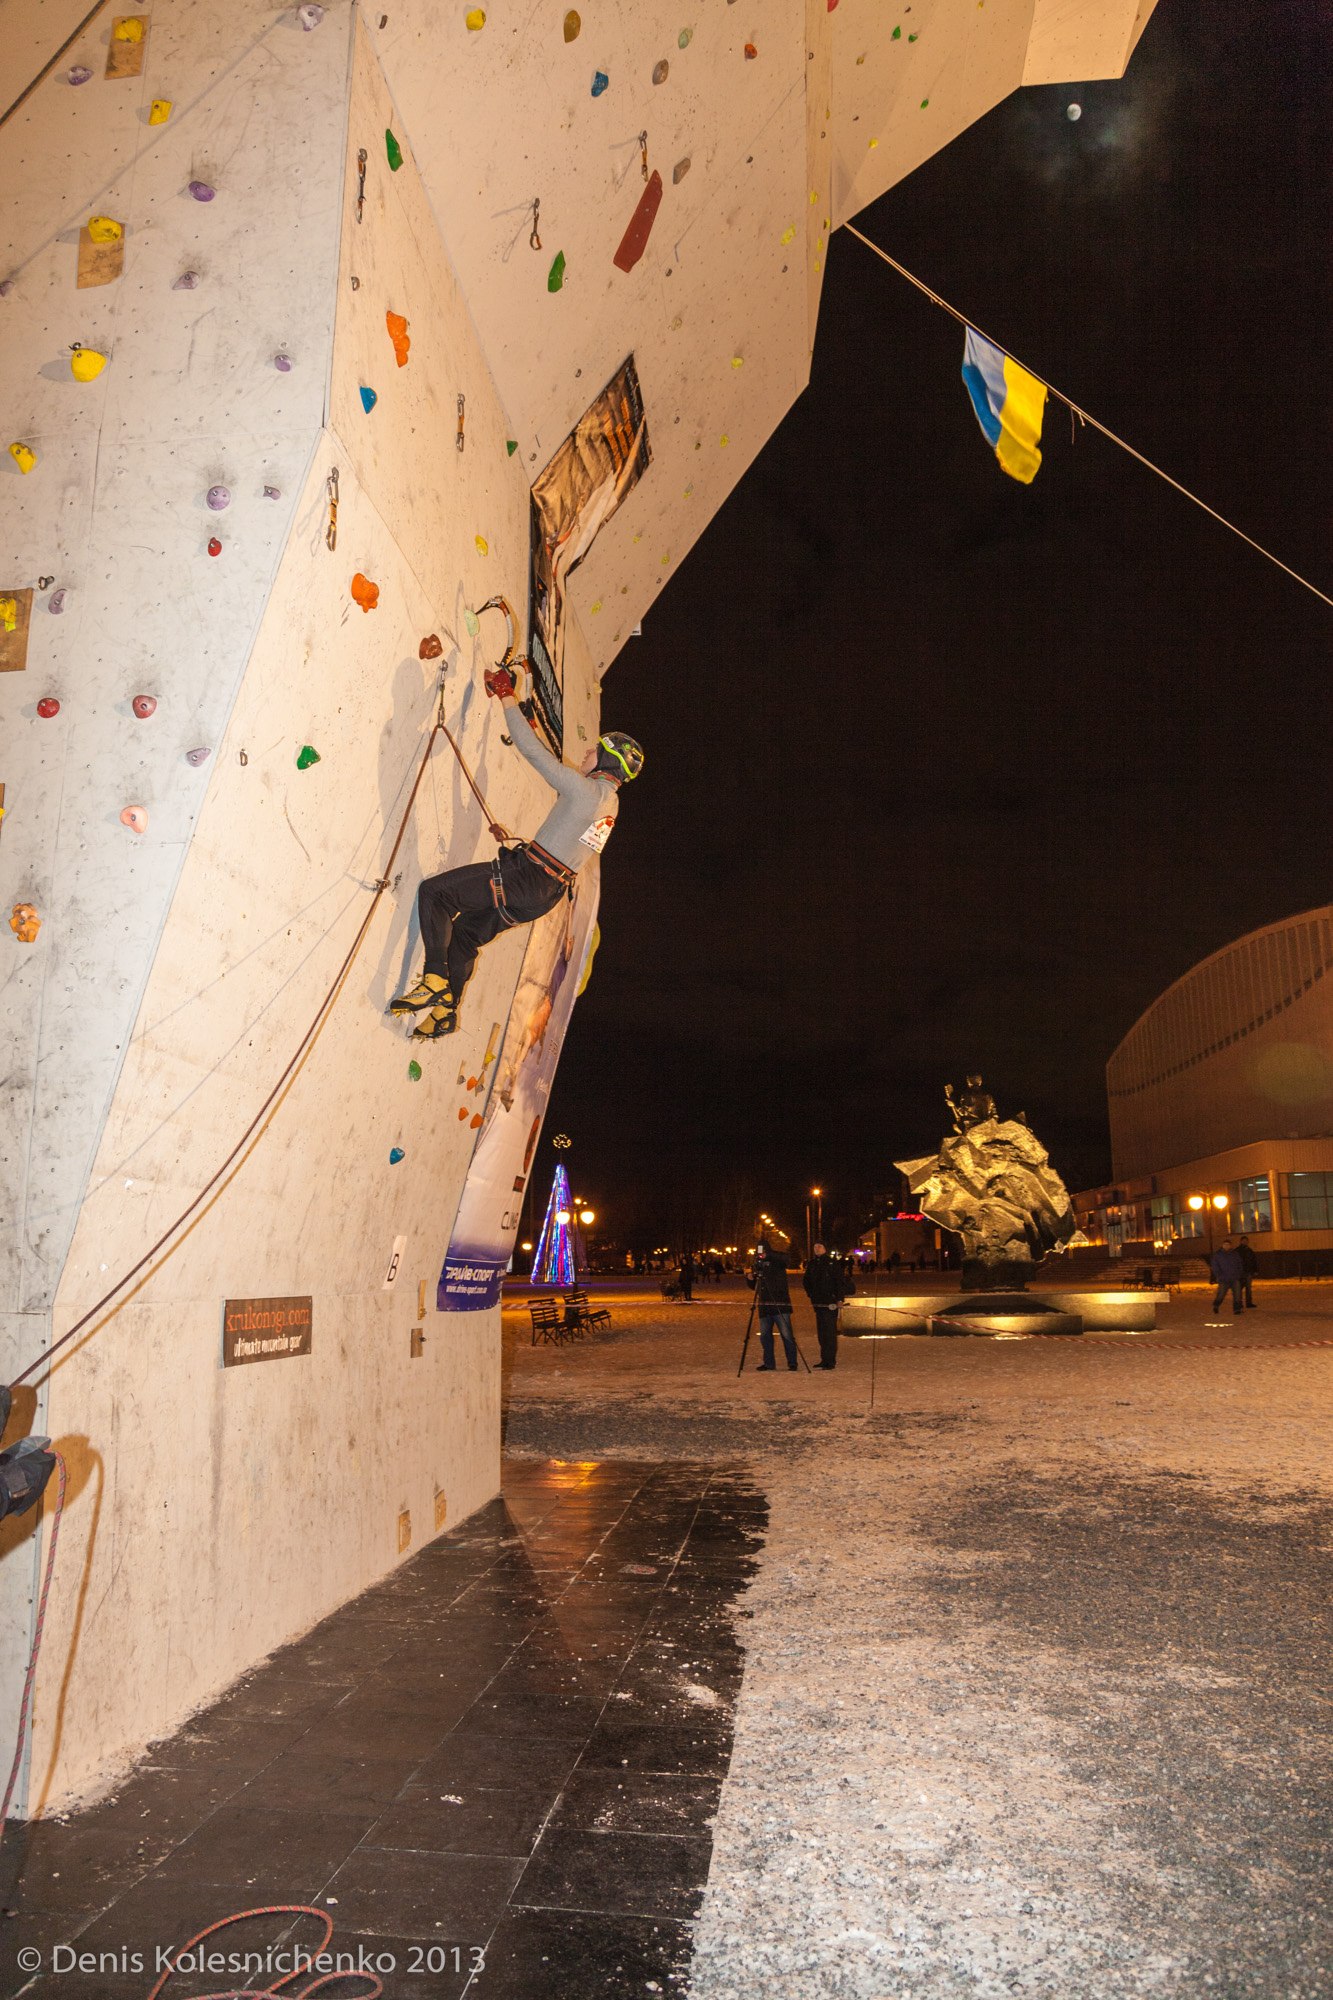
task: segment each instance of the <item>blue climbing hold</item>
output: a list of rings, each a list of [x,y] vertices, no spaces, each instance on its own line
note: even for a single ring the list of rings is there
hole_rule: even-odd
[[[395,1146],[390,1149],[389,1159],[391,1164],[395,1165],[402,1161],[405,1156],[404,1148]]]
[[[367,386],[361,385],[359,392],[363,408],[366,413],[372,411],[378,400],[377,392]]]
[[[594,75],[591,87],[591,94],[594,98],[598,97],[606,91],[609,86],[609,76],[604,72],[597,70]]]

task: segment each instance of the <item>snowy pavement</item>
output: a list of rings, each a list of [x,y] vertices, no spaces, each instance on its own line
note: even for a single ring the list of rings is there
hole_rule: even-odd
[[[1172,1299],[1158,1335],[1008,1342],[898,1338],[879,1343],[870,1408],[871,1343],[844,1341],[837,1374],[755,1374],[735,1375],[748,1301],[739,1290],[701,1293],[692,1308],[612,1287],[612,1337],[533,1350],[521,1310],[506,1311],[507,1450],[513,1455],[747,1461],[771,1502],[771,1529],[740,1622],[747,1659],[690,1984],[692,2000],[1001,2000],[1008,1994],[1054,2000],[1328,2000],[1333,1990],[1328,1884],[1333,1835],[1328,1658],[1333,1626],[1333,1285],[1261,1286],[1259,1312],[1217,1329],[1201,1288]],[[814,1358],[812,1314],[800,1305],[797,1337]]]

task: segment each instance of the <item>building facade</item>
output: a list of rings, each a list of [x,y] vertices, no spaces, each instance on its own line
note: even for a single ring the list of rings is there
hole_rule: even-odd
[[[1258,930],[1206,958],[1152,1003],[1115,1051],[1106,1067],[1114,1184],[1074,1197],[1081,1228],[1113,1251],[1134,1248],[1178,1255],[1204,1254],[1228,1232],[1245,1233],[1271,1269],[1333,1267],[1333,910],[1330,904]]]

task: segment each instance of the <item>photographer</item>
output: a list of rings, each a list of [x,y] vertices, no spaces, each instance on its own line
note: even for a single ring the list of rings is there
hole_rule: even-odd
[[[814,1366],[830,1372],[837,1366],[838,1330],[838,1315],[841,1304],[853,1289],[844,1259],[829,1254],[823,1242],[816,1242],[803,1274],[803,1286],[814,1308],[821,1359]]]
[[[755,1290],[762,1357],[758,1372],[775,1370],[774,1327],[780,1332],[788,1368],[792,1373],[798,1370],[797,1350],[792,1326],[790,1294],[784,1257],[762,1238],[757,1249],[753,1274],[746,1279]]]

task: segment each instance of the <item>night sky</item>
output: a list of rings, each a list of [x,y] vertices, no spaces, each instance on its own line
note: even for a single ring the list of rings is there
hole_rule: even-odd
[[[1042,471],[1027,490],[1000,473],[961,384],[962,330],[844,232],[831,247],[810,386],[608,673],[603,718],[640,736],[649,756],[603,862],[602,947],[569,1034],[537,1170],[547,1177],[553,1133],[568,1132],[576,1188],[617,1236],[720,1235],[758,1201],[796,1232],[807,1186],[824,1185],[828,1222],[855,1228],[892,1161],[934,1149],[944,1131],[942,1085],[978,1066],[1006,1114],[1025,1109],[1072,1189],[1110,1175],[1103,1065],[1119,1038],[1171,979],[1246,930],[1333,897],[1333,613],[1122,453],[1048,403]],[[858,218],[856,224],[996,338],[1325,589],[1330,588],[1330,117],[1333,21],[1316,1],[1161,0],[1124,81],[1021,91]]]

